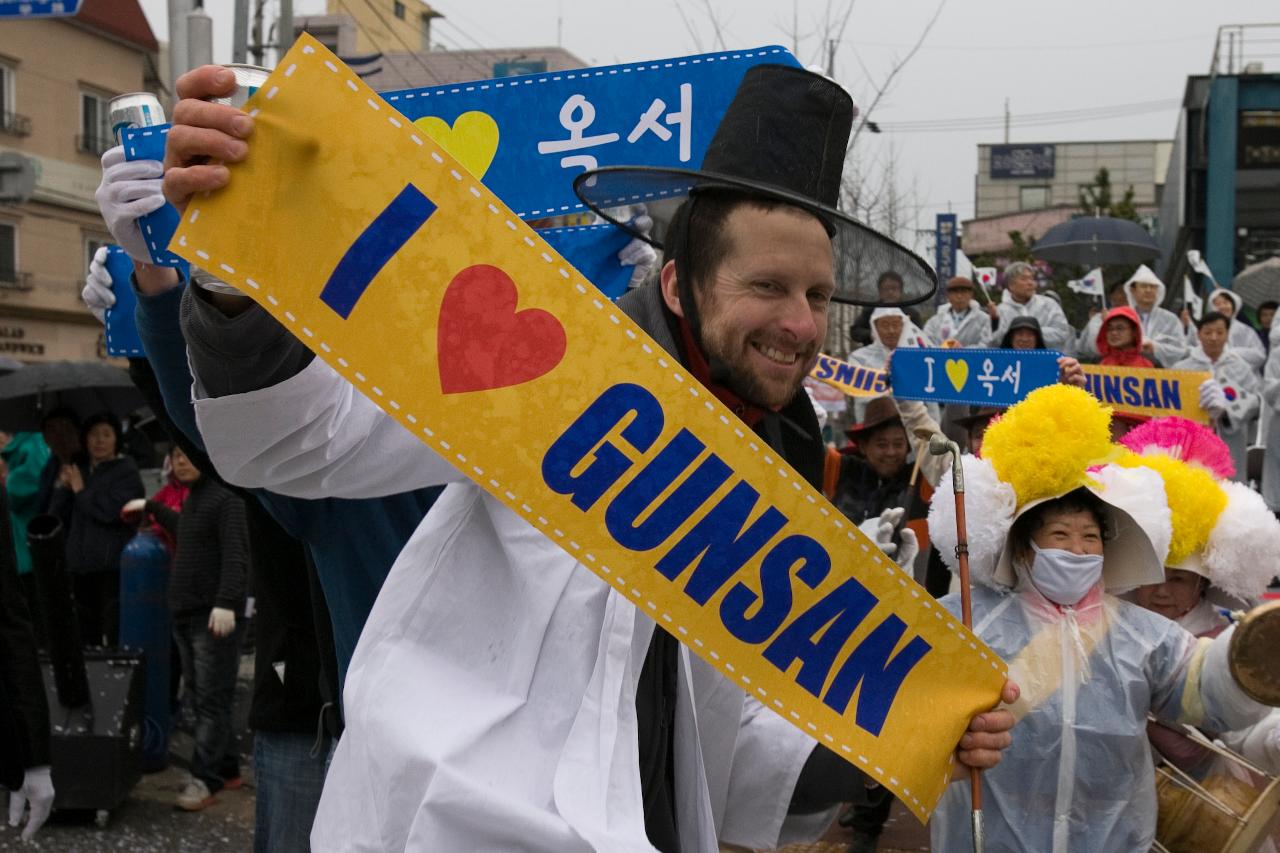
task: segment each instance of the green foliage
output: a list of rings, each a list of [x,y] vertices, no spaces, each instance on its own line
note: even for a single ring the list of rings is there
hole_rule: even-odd
[[[1087,215],[1098,215],[1130,220],[1135,222],[1140,221],[1135,201],[1135,191],[1133,185],[1129,185],[1119,200],[1114,200],[1112,187],[1108,169],[1101,167],[1095,176],[1094,183],[1080,186],[1078,192],[1079,207]]]

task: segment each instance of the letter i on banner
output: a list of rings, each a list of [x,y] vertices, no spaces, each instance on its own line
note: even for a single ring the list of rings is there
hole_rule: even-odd
[[[935,806],[949,778],[952,752],[972,715],[998,702],[1006,665],[868,541],[819,494],[479,182],[369,89],[311,36],[303,34],[248,105],[257,122],[249,157],[234,166],[226,189],[190,203],[171,249],[242,289],[392,417],[746,692],[889,787],[922,821]]]

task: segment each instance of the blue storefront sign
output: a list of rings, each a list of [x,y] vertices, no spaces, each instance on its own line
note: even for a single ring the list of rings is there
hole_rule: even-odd
[[[990,177],[994,179],[1005,178],[1053,178],[1055,174],[1055,145],[1021,145],[1004,144],[990,146]]]

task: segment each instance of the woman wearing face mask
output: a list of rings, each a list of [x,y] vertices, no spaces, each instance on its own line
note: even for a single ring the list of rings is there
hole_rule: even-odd
[[[1206,645],[1169,620],[1114,596],[1161,578],[1173,533],[1161,475],[1109,441],[1110,412],[1082,390],[1061,385],[1038,389],[987,429],[981,459],[965,459],[974,629],[1005,660],[1024,690],[1013,710],[1019,721],[1015,742],[998,767],[983,774],[983,799],[988,849],[1116,853],[1151,849],[1156,823],[1155,785],[1146,730],[1148,712],[1173,723],[1203,723],[1219,730],[1246,727],[1270,710],[1248,699],[1231,680],[1226,660],[1230,631]],[[970,850],[969,791],[957,784],[944,797],[932,820],[932,850],[942,853]],[[949,474],[941,483],[930,513],[930,535],[951,564],[956,536]],[[950,596],[941,603],[958,614],[958,596]]]

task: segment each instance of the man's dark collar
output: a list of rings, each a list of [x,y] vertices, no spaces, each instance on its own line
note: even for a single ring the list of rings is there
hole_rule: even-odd
[[[765,410],[743,399],[728,387],[713,381],[709,361],[694,338],[690,327],[683,317],[676,317],[679,335],[678,340],[682,353],[684,363],[697,379],[721,401],[749,426],[754,427],[765,414]]]

